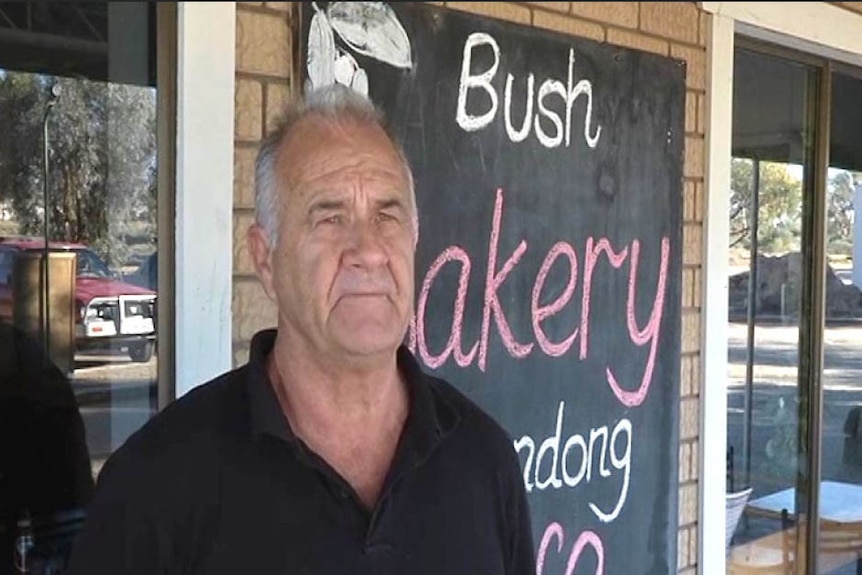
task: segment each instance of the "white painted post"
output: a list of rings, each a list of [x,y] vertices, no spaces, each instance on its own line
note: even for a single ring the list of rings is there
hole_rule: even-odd
[[[727,373],[729,262],[729,203],[731,151],[731,131],[734,41],[734,20],[714,13],[707,47],[708,101],[706,133],[706,190],[704,224],[704,280],[703,301],[698,303],[703,309],[701,367],[700,411],[701,415],[699,461],[700,500],[699,511],[698,563],[701,575],[723,575],[725,571],[725,525],[727,398]]]
[[[232,365],[231,330],[233,227],[232,220],[233,194],[235,38],[236,16],[234,3],[208,2],[181,2],[178,7],[176,213],[176,396],[180,397],[194,387],[229,369]]]

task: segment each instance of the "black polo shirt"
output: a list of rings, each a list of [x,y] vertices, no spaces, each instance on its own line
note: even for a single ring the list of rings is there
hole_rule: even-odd
[[[417,362],[404,347],[398,351],[398,364],[408,383],[410,411],[376,507],[369,513],[347,481],[292,433],[267,376],[264,360],[273,346],[275,331],[264,331],[254,337],[249,363],[196,389],[176,401],[131,437],[110,459],[104,468],[84,529],[72,550],[71,575],[164,574],[342,574],[527,575],[535,572],[530,520],[520,469],[510,438],[494,421],[446,382],[423,374]]]

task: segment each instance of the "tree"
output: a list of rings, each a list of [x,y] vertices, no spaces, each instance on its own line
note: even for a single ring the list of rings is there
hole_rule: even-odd
[[[127,235],[144,233],[152,241],[155,234],[155,187],[156,153],[155,130],[155,93],[154,89],[68,78],[58,78],[22,73],[7,73],[0,76],[0,121],[5,128],[0,138],[0,202],[7,201],[11,206],[22,234],[43,234],[43,203],[42,121],[51,87],[57,84],[62,92],[49,118],[49,237],[54,240],[76,241],[89,244],[113,266],[124,264],[129,254]]]
[[[789,172],[786,164],[770,162],[760,162],[759,204],[758,219],[758,243],[761,251],[770,252],[798,251],[800,247],[802,204],[802,182]],[[730,220],[730,246],[750,247],[751,213],[754,188],[754,170],[757,163],[749,159],[733,158],[731,168]]]
[[[852,251],[855,187],[851,172],[845,171],[838,171],[830,180],[827,189],[827,232],[828,250],[830,254],[848,254]]]

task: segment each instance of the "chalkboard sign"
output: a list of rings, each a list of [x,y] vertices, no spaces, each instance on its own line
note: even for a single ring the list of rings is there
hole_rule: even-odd
[[[537,574],[676,573],[680,329],[681,225],[684,94],[684,64],[667,58],[423,5],[362,2],[317,3],[302,5],[302,83],[341,82],[369,94],[393,124],[414,171],[420,222],[415,322],[408,343],[429,371],[446,378],[494,416],[512,436],[529,495],[537,554]]]

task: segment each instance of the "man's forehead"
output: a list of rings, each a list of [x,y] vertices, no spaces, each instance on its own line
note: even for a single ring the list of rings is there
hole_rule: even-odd
[[[371,120],[347,116],[335,118],[312,114],[298,121],[282,145],[282,149],[293,149],[293,151],[312,150],[321,145],[328,147],[340,144],[346,146],[352,144],[365,148],[369,146],[374,146],[378,148],[377,152],[397,157],[397,152],[395,146],[381,126]]]
[[[379,175],[391,174],[404,180],[402,161],[394,145],[384,130],[375,123],[351,118],[333,119],[312,115],[299,121],[281,147],[279,154],[278,171],[290,186],[308,178],[316,179],[331,174],[335,176],[340,172],[347,173],[350,169],[361,170],[365,168]]]

